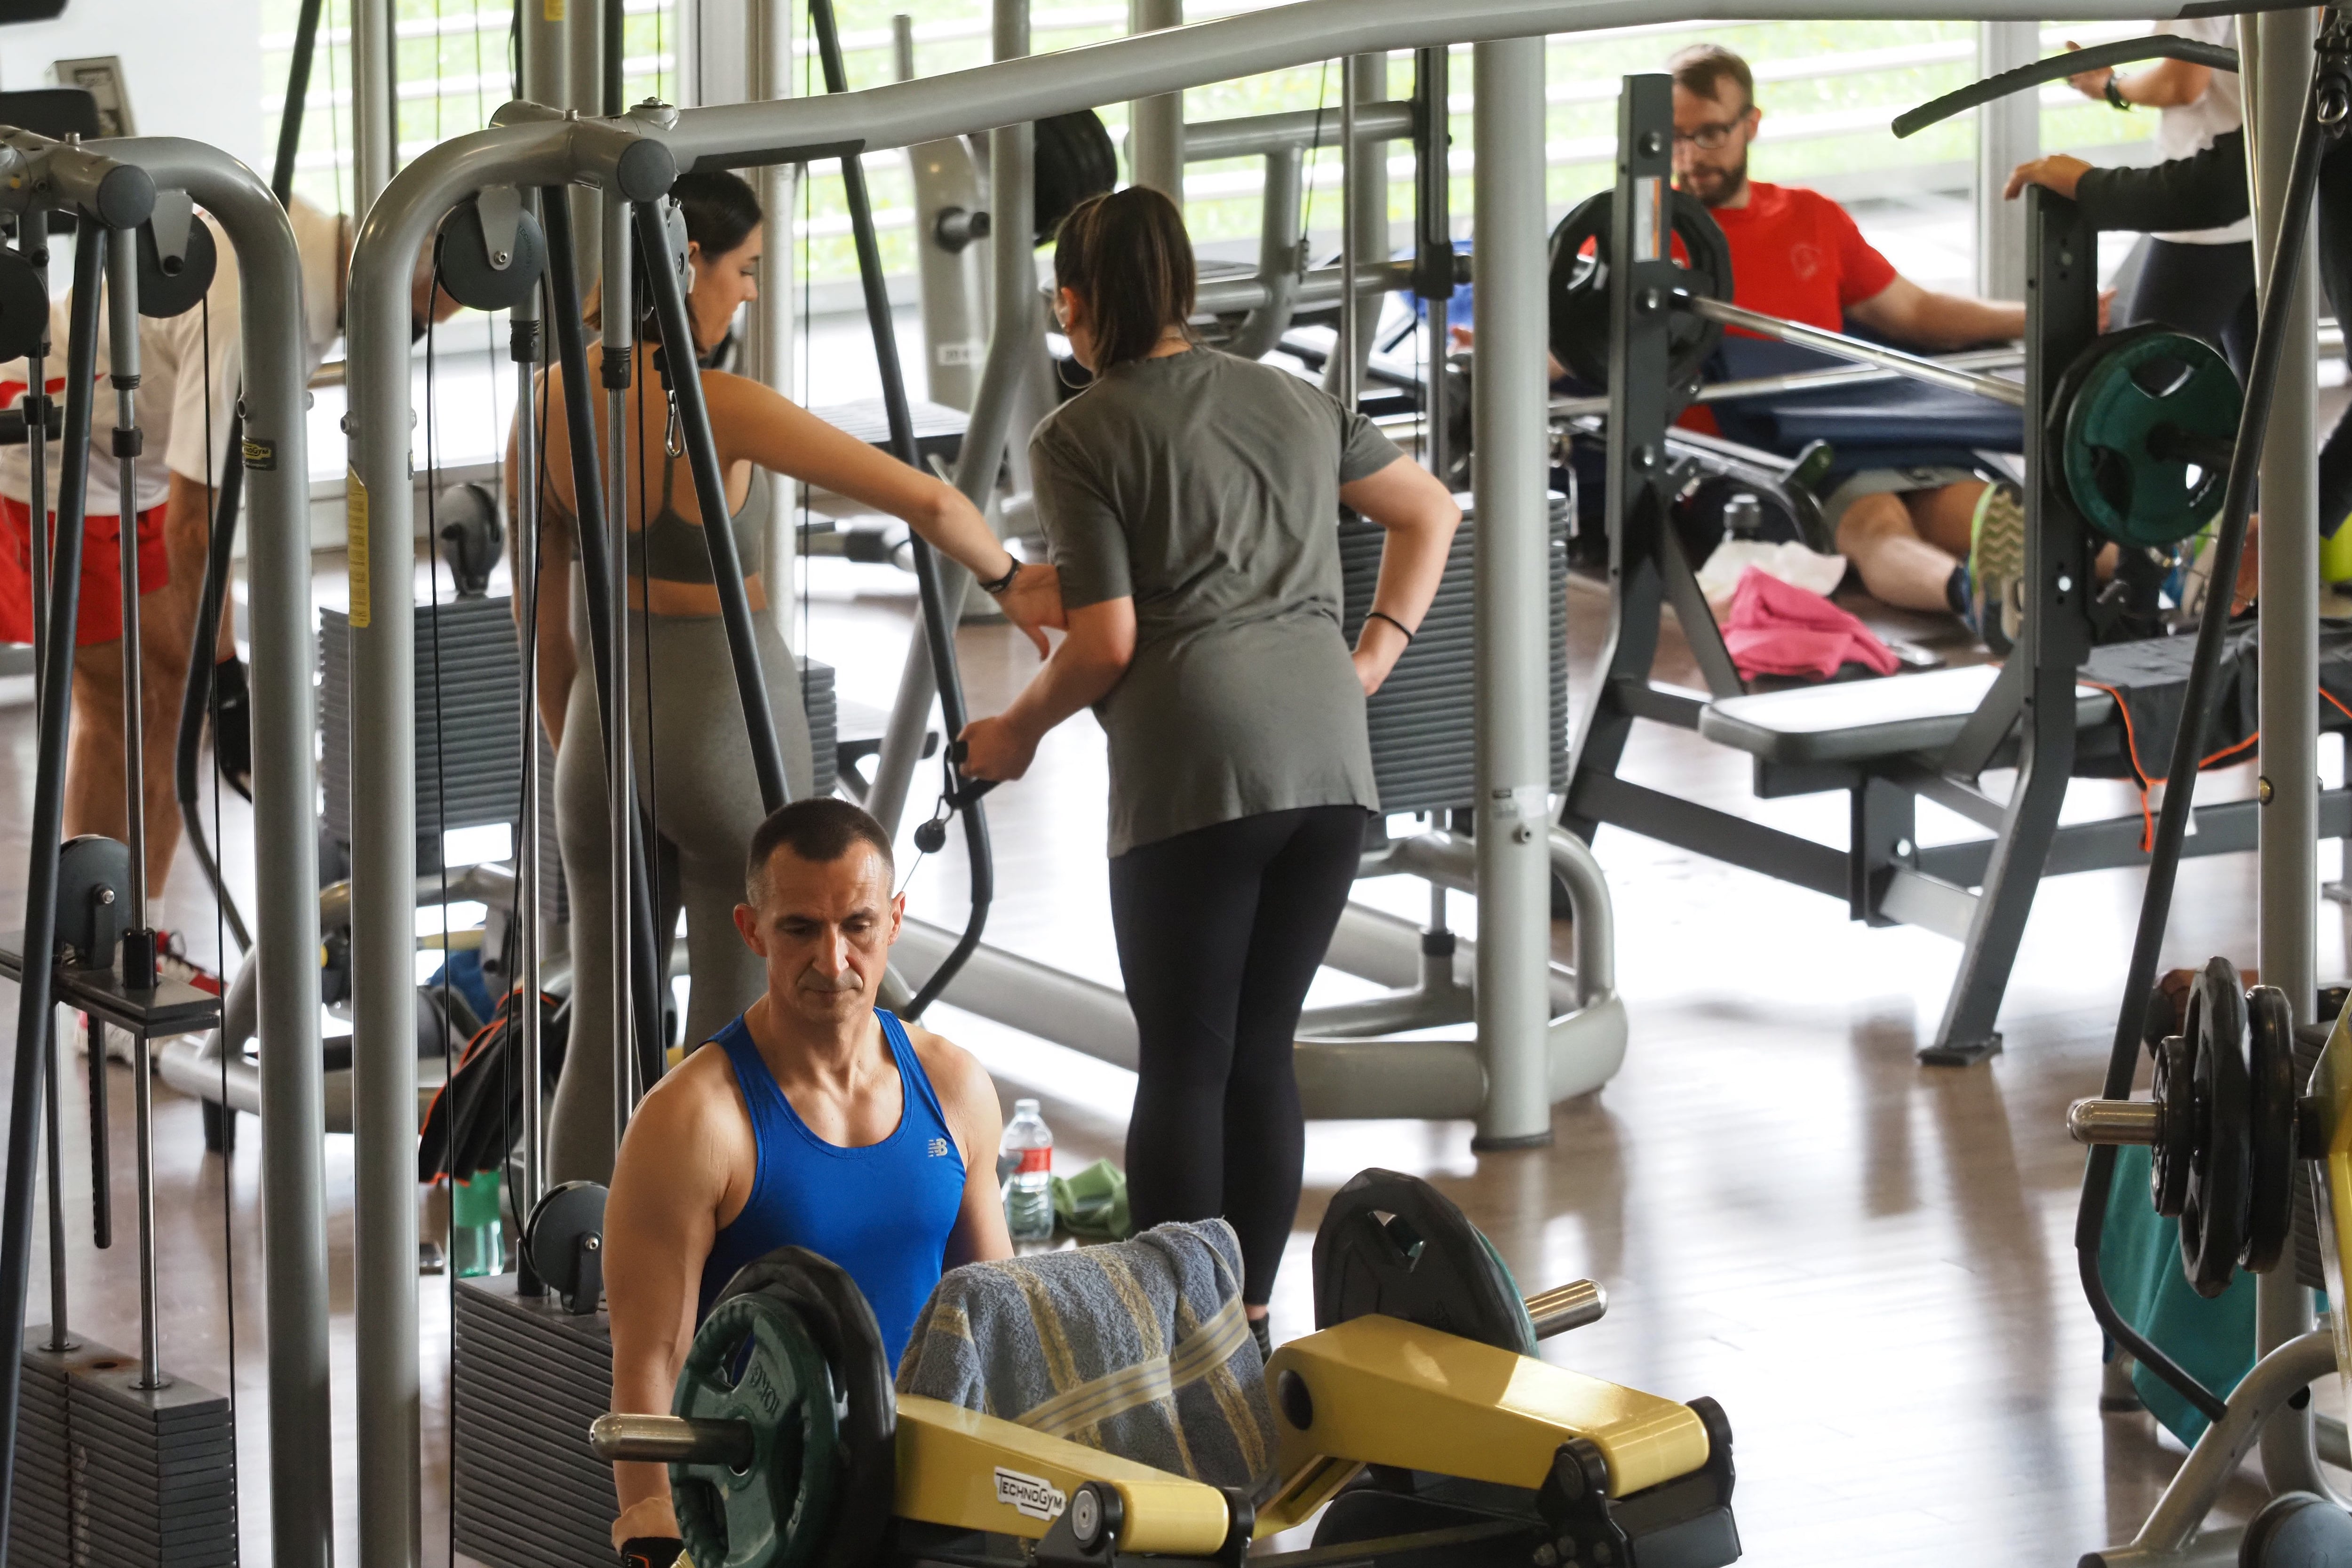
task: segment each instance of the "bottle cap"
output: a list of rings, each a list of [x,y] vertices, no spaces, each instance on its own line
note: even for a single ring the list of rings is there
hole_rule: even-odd
[[[1015,1100],[1014,1110],[1016,1116],[1024,1114],[1038,1114],[1040,1110],[1040,1101],[1033,1098],[1022,1098]]]

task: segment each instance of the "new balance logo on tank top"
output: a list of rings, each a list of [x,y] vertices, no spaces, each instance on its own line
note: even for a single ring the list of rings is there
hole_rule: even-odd
[[[757,1152],[753,1188],[740,1214],[716,1236],[702,1275],[696,1321],[707,1316],[726,1284],[740,1268],[783,1245],[805,1247],[842,1267],[856,1279],[875,1314],[893,1369],[903,1352],[914,1321],[942,1274],[945,1248],[959,1215],[967,1174],[935,1092],[899,1020],[887,1010],[875,1010],[899,1077],[903,1106],[898,1127],[878,1143],[853,1148],[829,1143],[807,1127],[781,1089],[740,1015],[710,1042],[726,1051],[751,1117]]]

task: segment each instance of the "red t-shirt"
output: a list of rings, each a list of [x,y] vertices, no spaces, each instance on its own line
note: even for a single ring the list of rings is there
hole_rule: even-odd
[[[1846,308],[1881,293],[1898,277],[1895,268],[1864,238],[1853,219],[1837,203],[1811,190],[1751,181],[1748,205],[1711,210],[1729,246],[1737,305],[1808,325],[1840,331]]]

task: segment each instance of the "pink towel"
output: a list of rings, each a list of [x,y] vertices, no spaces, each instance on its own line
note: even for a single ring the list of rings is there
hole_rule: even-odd
[[[1882,675],[1893,674],[1899,663],[1890,648],[1853,616],[1817,594],[1784,582],[1750,564],[1738,581],[1724,633],[1725,643],[1741,677],[1751,679],[1766,675],[1831,679],[1847,661],[1864,664]]]

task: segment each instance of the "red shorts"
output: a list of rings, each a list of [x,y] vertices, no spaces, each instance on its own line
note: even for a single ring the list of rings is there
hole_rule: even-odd
[[[84,647],[118,641],[122,637],[121,587],[118,518],[110,514],[86,517],[76,642]],[[28,644],[34,640],[30,507],[23,500],[0,496],[0,642]],[[139,580],[142,597],[167,585],[170,575],[164,536],[165,505],[157,505],[138,515]],[[54,539],[55,513],[48,520]]]

